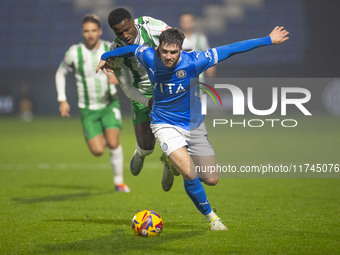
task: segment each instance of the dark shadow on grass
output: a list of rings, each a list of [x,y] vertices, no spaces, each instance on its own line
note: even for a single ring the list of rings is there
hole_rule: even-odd
[[[92,186],[73,185],[65,185],[47,184],[36,184],[32,185],[29,185],[25,187],[32,188],[53,188],[62,189],[79,190],[96,190],[100,189],[100,187]]]
[[[203,220],[202,222],[198,222],[197,224],[193,224],[191,221],[190,224],[186,224],[183,222],[167,222],[167,228],[172,229],[200,229],[204,230],[208,229],[208,225],[202,224]]]
[[[87,218],[85,219],[54,219],[46,220],[44,221],[53,222],[76,222],[80,223],[97,224],[103,224],[124,225],[129,225],[131,224],[131,220],[121,219],[91,219]],[[208,225],[202,224],[202,222],[192,223],[192,222],[185,224],[187,223],[181,222],[167,222],[163,224],[165,225],[167,229],[171,230],[175,230],[192,229],[203,230],[203,231],[208,229]]]
[[[139,252],[140,253],[147,254],[152,253],[163,254],[170,249],[172,254],[183,254],[183,247],[176,248],[170,245],[168,250],[164,244],[179,240],[185,240],[183,239],[198,237],[204,234],[207,231],[190,231],[171,233],[164,232],[160,236],[147,238],[133,235],[132,231],[127,232],[125,229],[116,229],[109,235],[98,237],[92,239],[58,244],[49,244],[40,246],[34,252],[34,254],[48,254],[52,253],[55,254],[59,253],[70,254],[82,252],[85,252],[93,254],[118,254]]]
[[[131,224],[131,220],[123,219],[49,219],[51,220],[46,220],[44,221],[51,222],[59,222],[63,223],[68,222],[74,222],[90,224],[105,224],[120,225],[124,225],[126,226]]]
[[[56,195],[41,197],[30,198],[18,197],[12,198],[13,201],[23,204],[31,204],[45,202],[55,202],[71,200],[88,198],[89,197],[97,196],[114,193],[114,191],[110,190],[111,191],[100,192],[94,193],[86,192],[71,194],[64,194]]]
[[[110,235],[98,236],[89,240],[85,240],[55,244],[38,245],[32,254],[56,254],[60,253],[65,254],[85,253],[92,254],[157,254],[241,254],[243,251],[229,250],[227,246],[219,245],[207,248],[205,248],[205,239],[214,236],[222,242],[224,238],[220,238],[229,233],[225,232],[213,233],[206,228],[204,224],[197,222],[183,223],[185,222],[169,222],[164,224],[164,229],[160,236],[144,238],[146,237],[135,236],[130,229],[131,219],[109,219],[71,218],[69,219],[58,219],[44,220],[47,222],[55,222],[66,223],[65,228],[68,223],[112,225],[112,228],[115,229]],[[189,238],[193,239],[189,241],[184,240]]]

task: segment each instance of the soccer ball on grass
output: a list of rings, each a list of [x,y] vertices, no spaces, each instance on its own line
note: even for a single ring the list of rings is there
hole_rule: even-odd
[[[152,210],[142,210],[135,215],[132,220],[132,228],[135,235],[144,236],[146,237],[151,236],[156,236],[160,235],[161,232],[163,227],[163,223],[162,219],[158,213]]]

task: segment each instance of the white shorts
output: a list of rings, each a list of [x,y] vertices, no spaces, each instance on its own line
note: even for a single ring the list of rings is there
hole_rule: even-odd
[[[205,125],[203,122],[199,127],[190,131],[184,129],[173,125],[167,124],[151,124],[151,128],[154,135],[159,145],[163,152],[167,157],[174,151],[182,147],[186,147],[190,155],[201,156],[211,156],[215,155],[214,151],[208,137]]]

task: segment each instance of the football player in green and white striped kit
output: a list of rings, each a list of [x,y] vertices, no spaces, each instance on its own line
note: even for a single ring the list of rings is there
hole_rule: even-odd
[[[136,149],[131,159],[130,168],[133,175],[138,175],[142,169],[145,157],[149,155],[154,151],[155,139],[150,127],[150,122],[149,115],[153,100],[152,99],[153,94],[150,81],[147,72],[134,56],[126,58],[118,58],[114,60],[114,67],[110,66],[109,69],[113,69],[114,73],[117,78],[122,89],[127,96],[131,99],[132,113],[132,118],[136,139]],[[128,10],[122,8],[118,8],[110,12],[108,19],[109,25],[117,37],[111,45],[110,50],[125,46],[134,44],[145,45],[155,47],[159,45],[159,36],[161,32],[171,27],[162,21],[146,16],[142,16],[134,20]],[[162,159],[164,166],[162,182],[162,186],[165,191],[169,191],[172,186],[174,177],[173,173],[177,174],[170,165],[168,159],[162,154]],[[191,43],[185,40],[184,45],[184,49],[192,49]]]
[[[195,31],[196,27],[195,15],[189,12],[185,12],[181,14],[179,18],[179,22],[181,29],[185,35],[188,40],[193,44],[193,51],[204,51],[210,49],[209,43],[207,38],[205,34]],[[206,78],[211,78],[215,76],[216,68],[216,66],[213,66],[205,71],[204,74],[200,74],[200,79],[204,80],[204,76],[208,77]]]
[[[82,34],[84,38],[83,42],[71,46],[68,50],[56,73],[56,85],[59,104],[59,110],[62,117],[69,117],[70,106],[68,104],[65,92],[66,76],[69,72],[73,72],[76,81],[77,89],[78,108],[80,110],[84,135],[90,151],[93,155],[98,156],[103,155],[106,145],[109,149],[111,165],[114,173],[114,183],[116,191],[125,192],[129,192],[130,190],[123,180],[123,156],[122,147],[119,141],[119,135],[122,123],[121,119],[120,106],[115,86],[118,82],[113,74],[108,77],[102,74],[96,75],[95,71],[98,61],[103,53],[109,50],[110,43],[100,39],[102,32],[100,21],[97,15],[91,14],[86,14],[82,21]]]

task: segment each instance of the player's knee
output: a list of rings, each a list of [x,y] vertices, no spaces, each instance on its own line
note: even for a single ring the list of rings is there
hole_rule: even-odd
[[[154,144],[150,143],[142,143],[142,145],[140,146],[142,149],[147,151],[154,150]]]
[[[104,148],[96,147],[94,148],[90,148],[91,152],[93,155],[98,157],[102,155],[103,155],[104,151]]]
[[[118,148],[120,144],[118,140],[114,140],[116,141],[108,141],[108,147],[111,149],[117,149]]]
[[[217,185],[218,181],[218,178],[206,178],[208,179],[203,179],[203,181],[206,185],[213,186]]]

